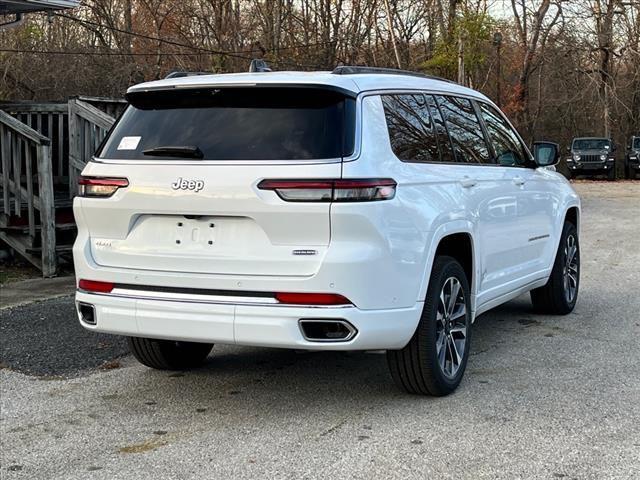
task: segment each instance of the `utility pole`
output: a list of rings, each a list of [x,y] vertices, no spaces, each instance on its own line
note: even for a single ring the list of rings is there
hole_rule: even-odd
[[[501,32],[498,31],[494,33],[493,39],[493,43],[496,48],[497,57],[496,64],[497,68],[496,77],[496,102],[497,106],[501,108],[501,49],[503,38],[503,36]]]
[[[458,71],[457,82],[461,85],[466,85],[466,77],[464,57],[464,42],[463,37],[461,32],[458,37]]]

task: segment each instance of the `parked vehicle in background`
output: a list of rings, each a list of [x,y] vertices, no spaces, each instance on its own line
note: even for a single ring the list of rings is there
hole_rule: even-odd
[[[528,291],[536,310],[563,315],[572,311],[578,296],[580,265],[579,236],[580,200],[566,179],[548,167],[558,162],[558,144],[536,142],[533,156],[509,121],[487,97],[473,90],[439,79],[399,71],[341,66],[332,72],[279,72],[176,77],[131,87],[126,95],[130,104],[80,178],[80,193],[73,203],[79,232],[73,249],[77,284],[76,302],[81,325],[91,330],[128,336],[131,350],[139,362],[156,369],[186,369],[203,363],[215,343],[315,350],[385,350],[393,379],[406,392],[445,396],[460,384],[470,351],[471,323],[482,313]]]
[[[568,149],[570,155],[566,161],[570,178],[574,178],[579,175],[589,176],[602,175],[606,175],[609,180],[615,180],[615,146],[611,140],[607,138],[593,137],[583,137],[579,138],[574,138],[571,145]]]
[[[631,179],[635,179],[640,171],[640,135],[632,136],[627,147],[627,150],[625,158],[625,177]]]

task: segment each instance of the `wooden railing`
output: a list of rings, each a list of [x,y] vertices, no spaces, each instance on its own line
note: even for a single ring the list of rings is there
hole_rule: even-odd
[[[39,268],[45,277],[56,275],[57,268],[54,191],[50,139],[0,109],[0,143],[2,186],[2,213],[0,219],[0,238]],[[19,235],[9,235],[7,229],[17,225],[21,227]],[[39,229],[40,242],[35,241]],[[39,243],[39,248],[33,247]]]
[[[12,103],[10,104],[0,104],[0,108],[34,130],[50,140],[52,164],[52,170],[54,185],[67,185],[69,181],[68,164],[67,160],[68,152],[68,110],[67,103]]]
[[[0,199],[0,239],[43,271],[43,276],[54,276],[56,272],[58,258],[69,259],[75,232],[75,226],[71,209],[73,196],[77,193],[77,178],[100,144],[117,117],[126,108],[126,101],[121,99],[90,97],[76,97],[65,103],[0,103],[0,145],[2,176]]]
[[[69,99],[68,105],[69,127],[69,197],[73,197],[77,192],[77,179],[86,164],[91,158],[115,121],[114,117],[108,114],[79,98]]]

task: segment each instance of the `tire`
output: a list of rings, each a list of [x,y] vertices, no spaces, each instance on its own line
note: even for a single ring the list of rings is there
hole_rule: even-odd
[[[212,349],[213,344],[189,342],[184,342],[133,337],[128,337],[128,344],[130,349],[134,356],[139,362],[148,367],[161,370],[184,370],[197,367],[203,364]]]
[[[635,169],[630,166],[627,167],[627,172],[626,176],[627,178],[632,180],[636,178],[636,173]]]
[[[578,297],[580,278],[580,251],[578,233],[576,227],[573,223],[565,221],[561,238],[551,274],[547,284],[530,292],[532,303],[535,311],[548,314],[565,315],[571,312],[574,308]]]
[[[470,295],[468,283],[464,270],[454,258],[446,256],[437,256],[434,262],[423,310],[417,329],[409,343],[403,349],[387,351],[387,360],[391,375],[398,387],[407,392],[413,394],[440,396],[448,395],[456,389],[462,379],[469,355],[471,329],[470,304]],[[452,293],[460,287],[452,308],[447,309],[445,316],[441,316]],[[459,354],[454,356],[453,345]],[[447,318],[455,319],[449,323],[446,322]],[[460,348],[463,352],[460,358]]]
[[[616,179],[616,175],[615,168],[613,168],[607,172],[607,179],[610,181],[615,181]]]

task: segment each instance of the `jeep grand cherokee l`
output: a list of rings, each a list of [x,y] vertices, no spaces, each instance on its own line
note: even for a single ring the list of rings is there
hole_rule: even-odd
[[[537,310],[564,315],[573,309],[578,295],[580,267],[579,238],[580,200],[567,181],[550,166],[558,162],[557,144],[536,143],[534,157],[506,118],[490,100],[476,91],[434,78],[366,68],[343,67],[331,72],[284,72],[214,75],[165,79],[131,87],[126,95],[130,104],[80,178],[80,192],[73,205],[79,231],[74,247],[79,320],[86,329],[128,336],[133,355],[146,366],[161,369],[186,369],[203,363],[216,343],[314,350],[386,350],[391,375],[400,387],[411,393],[442,395],[452,392],[461,381],[470,351],[471,324],[480,314],[528,291]]]

